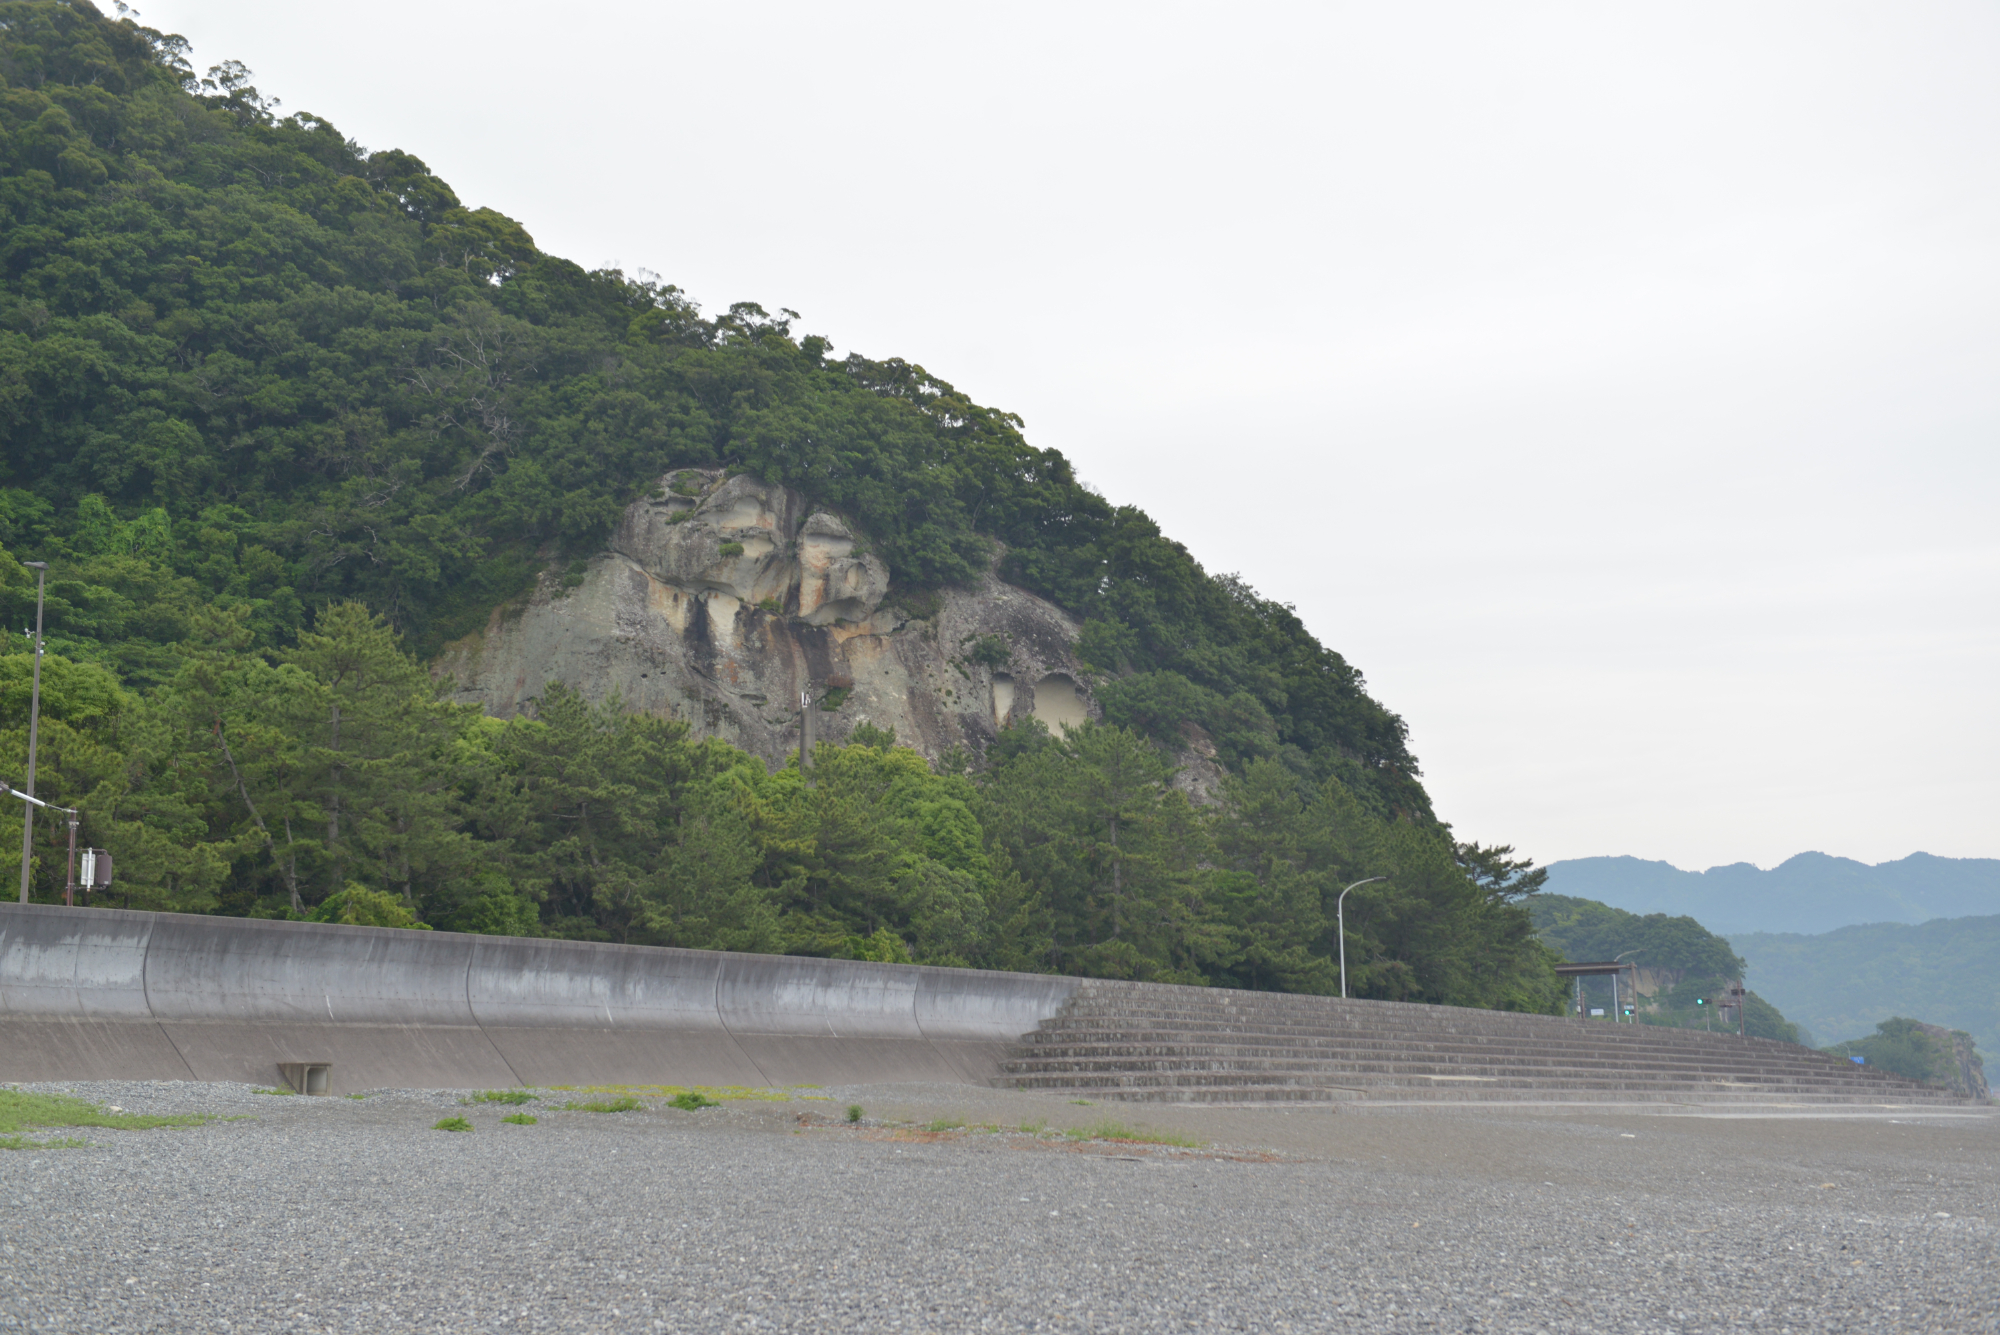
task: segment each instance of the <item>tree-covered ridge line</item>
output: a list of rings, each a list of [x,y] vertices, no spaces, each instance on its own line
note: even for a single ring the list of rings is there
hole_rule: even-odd
[[[1456,846],[1440,826],[1378,815],[1336,778],[1311,787],[1275,758],[1253,759],[1224,781],[1220,803],[1198,808],[1168,782],[1172,769],[1156,745],[1117,725],[1087,725],[1054,739],[1036,722],[1006,729],[975,772],[962,759],[939,772],[884,731],[859,727],[854,745],[818,747],[809,781],[794,762],[773,774],[755,757],[675,722],[590,703],[552,683],[535,718],[491,719],[475,707],[448,704],[384,621],[356,602],[329,606],[291,647],[268,656],[251,648],[246,610],[203,611],[168,683],[135,697],[105,667],[50,654],[43,678],[41,793],[84,810],[87,839],[118,850],[120,882],[102,901],[115,906],[1040,971],[1318,993],[1338,991],[1336,898],[1343,885],[1379,875],[1347,902],[1349,973],[1359,995],[1541,1011],[1560,1004],[1561,992],[1520,901],[1535,876],[1505,851]],[[30,659],[24,650],[0,658],[0,764],[20,764]],[[59,901],[63,861],[60,832],[42,826],[35,897]]]
[[[1970,1032],[1988,1052],[2000,1050],[2000,993],[1993,985],[1995,959],[2000,956],[2000,914],[1931,920],[1922,924],[1884,923],[1845,926],[1819,935],[1738,933],[1730,940],[1770,991],[1785,998],[1786,1009],[1826,1041],[1862,1038],[1884,1019],[1914,1016],[1933,1023]]]
[[[1529,901],[1529,911],[1539,938],[1567,961],[1606,962],[1625,957],[1636,968],[1650,973],[1664,985],[1640,998],[1633,1017],[1637,1022],[1672,1027],[1707,1028],[1716,1023],[1715,1002],[1727,985],[1744,980],[1747,966],[1725,939],[1714,934],[1691,916],[1656,913],[1640,915],[1590,899],[1542,892]],[[1760,994],[1745,989],[1745,1031],[1751,1036],[1811,1045],[1811,1037]],[[1610,1007],[1610,982],[1586,979],[1585,991],[1594,997],[1590,1004]]]
[[[413,154],[364,151],[317,115],[278,113],[235,64],[195,77],[181,41],[73,0],[0,0],[0,618],[0,774],[24,768],[32,588],[18,558],[50,562],[39,791],[85,811],[85,841],[117,850],[116,905],[1030,969],[1312,991],[1337,987],[1332,898],[1346,882],[1389,874],[1348,901],[1350,971],[1360,995],[1547,1010],[1560,996],[1521,904],[1540,876],[1509,850],[1456,845],[1431,811],[1399,720],[1285,607],[1203,569],[1137,509],[1113,506],[1081,485],[1063,455],[1028,445],[1017,417],[981,406],[912,362],[844,356],[752,303],[709,317],[676,288],[546,256],[516,221],[465,204]],[[496,720],[442,701],[423,663],[546,571],[595,554],[620,508],[677,468],[748,472],[840,512],[888,562],[908,602],[999,562],[1000,573],[1075,613],[1107,723],[1052,739],[1030,724],[939,773],[883,735],[820,750],[813,784],[684,727],[549,688],[534,719]],[[1194,808],[1165,781],[1193,726],[1209,736],[1232,773],[1215,808]],[[35,897],[58,897],[62,854],[42,824]]]
[[[1171,746],[1192,721],[1232,760],[1272,755],[1310,781],[1339,774],[1377,809],[1431,817],[1401,721],[1368,696],[1359,673],[1311,636],[1291,609],[1210,575],[1142,513],[1087,491],[1060,452],[1030,447],[1015,416],[983,407],[914,363],[829,356],[830,344],[747,302],[708,318],[680,290],[544,255],[519,223],[468,207],[413,154],[364,151],[318,115],[277,113],[234,64],[195,78],[182,41],[68,0],[0,1],[0,274],[0,425],[8,441],[0,484],[0,544],[52,561],[51,629],[66,653],[111,664],[128,683],[157,685],[198,606],[247,606],[256,646],[285,647],[329,602],[358,598],[388,617],[424,657],[477,624],[548,565],[594,553],[622,505],[674,467],[731,467],[791,486],[850,517],[911,590],[964,580],[1004,549],[1003,573],[1085,620],[1084,657],[1119,686],[1104,698],[1135,726]]]

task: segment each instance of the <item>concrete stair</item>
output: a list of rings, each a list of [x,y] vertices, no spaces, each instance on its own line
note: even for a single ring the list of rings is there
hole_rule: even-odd
[[[1003,1064],[1000,1085],[1107,1100],[1183,1103],[1294,1103],[1370,1101],[1648,1102],[1755,1105],[1965,1105],[1968,1101],[1947,1091],[1785,1043],[1714,1033],[1459,1008],[1136,983],[1088,981],[1054,1015],[1024,1037]]]

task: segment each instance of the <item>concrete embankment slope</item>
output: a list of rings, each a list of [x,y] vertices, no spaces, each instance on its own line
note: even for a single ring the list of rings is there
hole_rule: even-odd
[[[928,967],[125,911],[0,905],[0,1080],[185,1079],[278,1083],[287,1064],[328,1065],[331,1093],[386,1087],[443,1088],[609,1084],[778,1085],[921,1081],[1006,1084],[1097,1099],[1197,1102],[1516,1100],[1949,1104],[1958,1096],[1786,1044],[1712,1034],[1446,1007]]]
[[[1079,980],[982,971],[112,910],[0,904],[0,1080],[191,1079],[275,1083],[280,1063],[328,1063],[333,1093],[386,1086],[445,1088],[645,1083],[748,1085],[917,1080],[984,1082],[997,1074],[1011,1046],[1062,1007]]]

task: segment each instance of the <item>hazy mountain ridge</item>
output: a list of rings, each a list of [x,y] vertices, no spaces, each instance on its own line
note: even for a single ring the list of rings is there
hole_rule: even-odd
[[[1822,934],[1737,933],[1729,937],[1730,944],[1748,963],[1748,973],[1758,988],[1794,1020],[1807,1026],[1821,1043],[1835,1043],[1866,1036],[1880,1021],[1901,1015],[1970,1032],[1985,1053],[2000,1050],[2000,914],[1932,920],[1921,924],[1880,923],[1850,926]]]
[[[1686,872],[1665,862],[1618,855],[1558,861],[1549,865],[1548,892],[1597,901],[1633,912],[1693,916],[1713,930],[1724,934],[1756,932],[1814,934],[1865,923],[1922,923],[1930,920],[2000,913],[2000,859],[1953,859],[1918,852],[1901,859],[1871,865],[1818,852],[1804,852],[1767,871],[1745,862]]]

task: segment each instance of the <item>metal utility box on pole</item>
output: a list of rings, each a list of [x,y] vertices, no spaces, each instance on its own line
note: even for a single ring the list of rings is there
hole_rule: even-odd
[[[25,795],[29,800],[25,806],[19,903],[29,903],[31,873],[33,817],[38,741],[39,685],[41,669],[44,592],[47,562],[23,562],[25,566],[37,571],[37,601],[35,630],[31,649],[33,654],[29,742],[25,788]]]
[[[1730,986],[1724,994],[1723,1005],[1734,1008],[1738,1024],[1739,1038],[1747,1037],[1747,1024],[1745,987],[1739,982]]]

